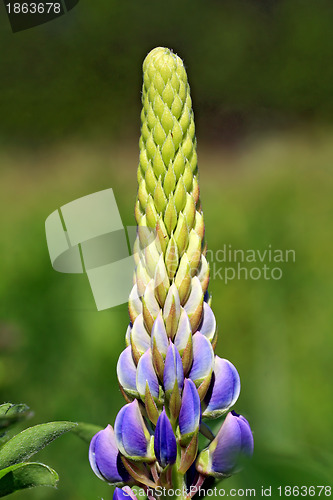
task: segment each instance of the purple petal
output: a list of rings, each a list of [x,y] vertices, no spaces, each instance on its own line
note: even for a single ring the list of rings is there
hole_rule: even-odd
[[[175,463],[177,455],[177,445],[175,436],[170,422],[168,418],[164,409],[159,417],[157,423],[155,431],[154,446],[155,453],[156,457],[160,464],[163,468],[170,464]]]
[[[199,427],[201,418],[201,407],[200,398],[196,387],[193,381],[189,379],[185,379],[181,406],[179,416],[179,426],[181,435],[192,433],[197,431]]]
[[[211,374],[214,368],[214,352],[211,344],[209,340],[203,335],[199,331],[193,335],[193,361],[189,376],[196,384],[200,383],[202,381]]]
[[[138,291],[137,284],[134,284],[129,296],[129,303],[132,310],[134,310],[137,315],[141,313],[142,313],[142,303],[139,296]]]
[[[151,335],[151,347],[153,347],[153,342],[155,341],[159,352],[160,352],[165,358],[169,342],[161,310],[153,324]]]
[[[229,408],[235,404],[239,396],[240,390],[240,380],[238,372],[232,363],[215,355],[215,364],[211,384],[205,399],[207,406],[203,414],[205,416],[219,416]]]
[[[137,389],[141,397],[144,398],[146,389],[146,385],[147,381],[152,396],[158,399],[159,395],[159,384],[157,376],[153,365],[152,354],[150,347],[143,355],[140,359],[138,363],[137,369],[136,384]]]
[[[91,467],[96,475],[97,476],[101,479],[104,479],[96,465],[95,452],[95,446],[97,438],[100,432],[103,432],[101,431],[100,431],[96,434],[95,434],[91,440],[89,448],[89,460]]]
[[[137,371],[135,363],[132,356],[132,349],[129,345],[120,355],[117,365],[117,376],[120,384],[124,389],[134,393],[138,394],[136,388],[136,371]]]
[[[131,341],[135,346],[140,353],[142,354],[147,351],[150,346],[150,337],[146,329],[144,324],[143,315],[139,314],[135,320],[132,328],[131,335]]]
[[[241,457],[244,456],[251,457],[253,452],[253,436],[249,424],[245,418],[238,415],[234,412],[230,412],[227,416],[218,434],[210,446],[213,450],[212,455],[212,470],[215,472],[228,475],[234,471]]]
[[[233,411],[231,413],[234,415],[239,417],[238,421],[241,427],[242,435],[242,451],[246,456],[250,457],[253,455],[254,443],[252,431],[248,421],[241,415],[237,415],[237,413]]]
[[[120,489],[121,488],[116,488],[113,495],[113,500],[129,500],[129,498],[133,500],[137,500],[137,498],[136,496],[129,486],[125,486],[124,488]]]
[[[149,438],[149,433],[145,426],[139,407],[138,401],[134,400],[133,402],[124,406],[117,415],[115,422],[115,436],[117,445],[121,453],[128,457],[143,457],[147,455],[147,449]]]
[[[180,307],[180,302],[179,293],[177,287],[173,282],[168,291],[163,310],[163,317],[167,319],[174,307],[175,318],[179,318],[181,306]]]
[[[214,314],[212,310],[209,305],[205,302],[203,304],[203,317],[201,325],[199,329],[200,333],[206,337],[207,337],[211,342],[214,337],[216,329],[216,322]]]
[[[100,431],[92,438],[89,449],[89,458],[90,464],[93,470],[98,477],[107,481],[110,483],[114,483],[125,482],[129,480],[129,476],[121,461],[113,429],[109,424],[105,429]]]
[[[192,278],[191,285],[191,291],[186,303],[184,306],[184,308],[189,317],[191,318],[192,314],[196,311],[198,307],[203,301],[203,293],[201,285],[199,280],[196,276]]]
[[[178,384],[178,388],[181,390],[183,388],[184,378],[184,373],[181,358],[178,351],[171,341],[167,351],[166,357],[163,378],[164,387],[165,391],[172,391],[177,380]]]
[[[148,310],[153,318],[156,318],[160,310],[159,304],[155,296],[155,286],[154,279],[151,279],[147,285],[145,290],[143,299]],[[147,261],[147,254],[150,264],[152,275],[154,275],[156,264],[154,257],[149,253],[150,249],[149,247],[146,247],[146,264],[149,269],[149,264]],[[155,244],[153,243],[151,248],[153,248]]]

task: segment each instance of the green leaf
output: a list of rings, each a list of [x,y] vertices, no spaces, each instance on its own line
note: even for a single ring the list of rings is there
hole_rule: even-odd
[[[104,428],[93,424],[83,423],[79,423],[70,431],[75,434],[84,441],[90,444],[90,442],[93,436],[98,432]]]
[[[76,423],[63,421],[54,422],[36,425],[25,430],[13,437],[4,445],[0,451],[0,467],[1,469],[26,460],[49,444],[51,442],[63,434],[73,429],[78,424]]]
[[[32,416],[32,413],[27,405],[23,404],[18,404],[7,403],[0,405],[0,429],[6,428],[16,423]]]
[[[33,412],[31,412],[28,406],[24,404],[18,404],[6,403],[1,405],[0,406],[0,447],[9,440],[14,433],[13,428],[16,424],[33,416]]]
[[[57,473],[52,469],[44,464],[36,463],[19,463],[0,471],[0,497],[6,496],[18,490],[40,486],[45,486],[56,487],[59,478]]]

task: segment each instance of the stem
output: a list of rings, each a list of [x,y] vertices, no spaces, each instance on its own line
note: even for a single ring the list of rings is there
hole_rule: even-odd
[[[186,500],[187,496],[187,491],[185,479],[185,475],[179,472],[178,469],[180,465],[181,457],[181,448],[179,444],[177,446],[177,459],[175,464],[172,470],[172,488],[175,493],[173,497],[168,497],[168,498],[176,500],[176,499],[181,500]],[[177,490],[177,495],[176,493]]]

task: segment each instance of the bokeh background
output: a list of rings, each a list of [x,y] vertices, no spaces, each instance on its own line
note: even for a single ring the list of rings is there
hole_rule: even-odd
[[[221,485],[226,488],[250,488],[273,487],[272,498],[278,498],[276,486],[330,484],[333,468],[333,362],[332,309],[333,179],[333,5],[331,1],[283,0],[205,0],[118,2],[114,0],[82,1],[70,13],[50,23],[13,35],[4,8],[0,5],[0,221],[0,400],[26,403],[36,412],[31,424],[60,419],[89,422],[101,425],[112,423],[123,402],[116,380],[116,361],[123,347],[128,318],[126,305],[97,313],[86,276],[57,274],[50,265],[43,224],[50,213],[69,201],[112,186],[125,226],[134,224],[142,62],[147,52],[157,45],[169,46],[184,59],[188,71],[196,118],[201,189],[208,247],[214,252],[226,245],[242,249],[295,249],[296,261],[282,264],[282,280],[235,280],[226,284],[222,279],[212,279],[210,289],[220,333],[217,353],[235,363],[242,379],[242,392],[235,408],[250,420],[255,436],[255,457],[246,470]],[[74,436],[65,435],[38,456],[61,474],[58,490],[43,489],[15,494],[17,499],[64,500],[111,499],[112,489],[97,479],[89,468],[86,445]]]

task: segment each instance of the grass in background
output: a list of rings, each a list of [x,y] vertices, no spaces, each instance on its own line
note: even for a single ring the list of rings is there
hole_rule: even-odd
[[[217,354],[231,360],[238,368],[242,383],[242,392],[235,409],[245,414],[253,427],[255,439],[255,458],[247,470],[222,485],[227,489],[234,487],[260,487],[264,484],[317,484],[330,480],[328,473],[333,464],[332,450],[333,442],[330,417],[333,411],[332,364],[333,337],[333,313],[330,303],[333,290],[333,267],[331,255],[333,240],[332,164],[333,156],[332,130],[300,130],[282,134],[254,137],[232,151],[198,144],[201,196],[205,217],[208,248],[214,252],[229,244],[235,249],[295,249],[297,261],[281,264],[283,275],[281,280],[234,280],[228,283],[212,276],[210,291],[213,295],[213,306],[220,332]],[[67,144],[50,149],[31,151],[1,150],[1,175],[0,198],[2,218],[0,276],[1,315],[0,334],[0,399],[28,403],[35,412],[34,423],[58,419],[81,420],[103,425],[112,423],[123,402],[116,379],[116,361],[123,347],[128,320],[126,305],[97,313],[86,276],[58,274],[51,267],[46,246],[44,224],[48,215],[63,204],[96,191],[112,187],[125,225],[133,225],[138,153],[134,140],[133,145]],[[72,436],[65,436],[42,454],[41,458],[61,473],[58,491],[44,489],[16,494],[16,498],[83,500],[111,497],[111,489],[101,483],[90,470],[87,458],[87,447]],[[215,269],[226,264],[215,262]]]

